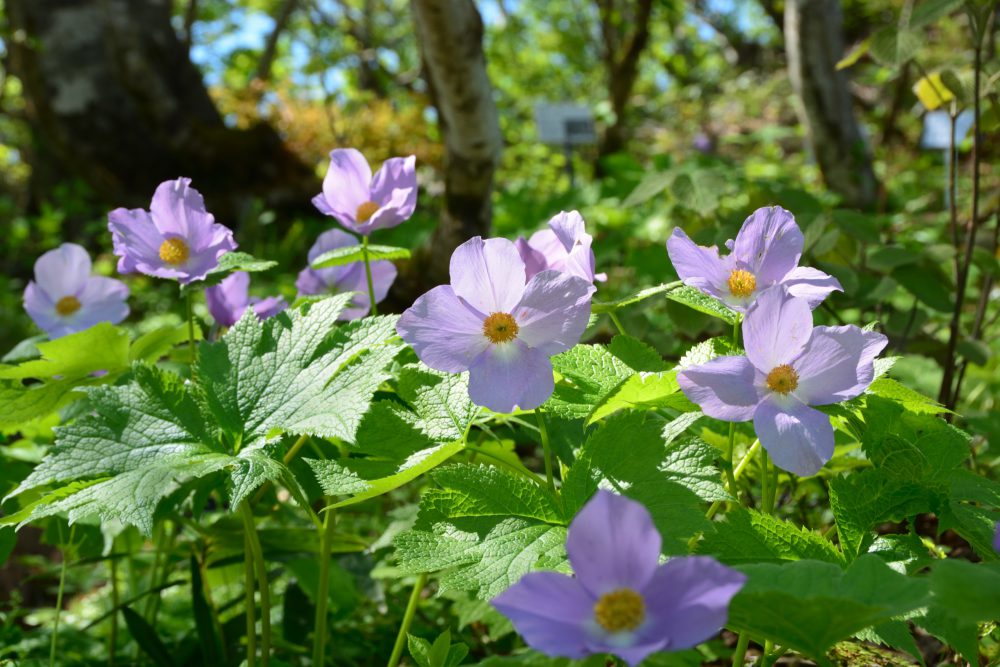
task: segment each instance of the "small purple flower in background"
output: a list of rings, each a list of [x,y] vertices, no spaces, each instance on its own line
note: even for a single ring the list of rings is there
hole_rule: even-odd
[[[874,360],[888,342],[886,336],[852,326],[814,327],[808,301],[793,296],[782,286],[763,292],[747,314],[742,327],[747,356],[724,356],[678,372],[677,379],[685,395],[711,417],[730,422],[753,421],[757,436],[778,467],[802,476],[814,475],[831,458],[834,450],[834,432],[828,416],[808,406],[822,406],[847,400],[862,394],[874,379]]]
[[[360,152],[353,148],[332,150],[330,154],[331,163],[323,182],[323,192],[312,199],[314,206],[323,213],[333,217],[350,231],[367,236],[377,229],[395,227],[410,218],[415,210],[418,190],[415,169],[415,156],[388,159],[373,177],[368,162]]]
[[[436,287],[420,297],[398,320],[397,331],[426,365],[437,370],[454,373],[469,370],[469,392],[471,400],[496,412],[508,413],[519,407],[524,410],[534,409],[547,400],[554,390],[553,370],[549,358],[574,346],[586,328],[590,312],[590,299],[595,287],[583,278],[553,271],[543,271],[527,281],[525,265],[513,243],[507,239],[474,237],[455,249],[450,262],[451,284]]]
[[[111,278],[91,275],[91,259],[83,247],[67,242],[58,248],[45,253],[36,260],[34,267],[35,280],[27,285],[23,296],[25,309],[34,322],[53,339],[83,330],[103,321],[117,324],[125,319],[130,312],[126,300],[129,295],[129,288],[120,281]]]
[[[746,576],[705,556],[677,557],[660,566],[661,537],[644,505],[600,489],[575,517],[567,532],[566,551],[576,577],[554,572],[532,572],[491,601],[495,608],[509,618],[530,647],[549,655],[578,659],[594,654],[614,653],[634,667],[652,653],[665,650],[674,651],[694,647],[718,633],[726,622],[730,601],[745,584]]]
[[[807,300],[811,308],[816,308],[832,291],[843,291],[837,279],[814,268],[797,266],[804,247],[804,238],[791,213],[779,206],[759,208],[746,219],[735,240],[726,244],[731,253],[720,258],[718,247],[697,246],[681,228],[675,228],[667,244],[668,254],[679,276],[685,284],[698,289],[718,299],[736,311],[745,312],[759,295],[770,287],[779,284],[785,285],[793,295]]]
[[[528,280],[542,270],[553,270],[578,276],[590,282],[607,280],[606,274],[595,274],[596,259],[592,248],[593,237],[585,231],[585,223],[579,212],[575,211],[563,211],[551,218],[548,223],[549,229],[539,231],[533,234],[529,241],[520,236],[515,242],[526,268]]]
[[[214,221],[214,216],[207,212],[201,194],[190,186],[191,178],[180,178],[159,184],[152,199],[150,210],[117,208],[109,213],[109,228],[112,234],[115,254],[119,257],[118,268],[119,273],[139,272],[153,276],[178,280],[182,285],[204,279],[209,271],[217,267],[219,257],[237,247],[230,229]]]
[[[300,295],[334,294],[349,292],[356,292],[351,305],[342,312],[338,319],[351,320],[363,317],[370,311],[370,299],[367,289],[367,281],[363,261],[322,269],[306,268],[299,273],[296,284]],[[340,230],[333,229],[321,234],[308,253],[308,258],[310,263],[323,254],[340,247],[358,245],[357,239],[351,235]],[[372,279],[376,303],[380,303],[386,296],[397,275],[396,268],[391,261],[380,260],[371,262]]]
[[[248,307],[252,307],[259,319],[264,320],[286,309],[289,304],[280,296],[261,299],[249,296],[250,275],[245,272],[235,272],[222,280],[218,285],[207,288],[205,294],[208,309],[211,315],[220,326],[231,327],[240,319]]]

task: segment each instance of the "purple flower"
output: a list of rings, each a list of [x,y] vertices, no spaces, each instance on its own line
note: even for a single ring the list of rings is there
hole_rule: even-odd
[[[125,319],[130,312],[126,300],[129,295],[129,288],[121,281],[105,277],[91,275],[91,260],[84,247],[66,242],[58,248],[45,253],[36,260],[34,267],[35,280],[27,285],[23,297],[25,309],[34,322],[53,339],[86,329],[98,323],[106,321],[116,324]]]
[[[300,295],[332,294],[351,292],[355,292],[351,306],[342,311],[338,319],[351,320],[363,317],[370,311],[370,300],[363,261],[322,269],[306,268],[299,273],[296,284]],[[339,230],[333,229],[321,234],[309,251],[308,258],[310,263],[326,252],[342,247],[358,245],[357,239],[351,235]],[[397,275],[396,268],[391,261],[379,260],[370,263],[376,303],[380,303],[386,296]]]
[[[706,556],[678,557],[660,566],[661,537],[644,505],[600,489],[575,517],[569,529],[565,548],[576,577],[553,572],[531,572],[492,601],[493,606],[510,619],[529,646],[548,655],[580,659],[592,654],[613,653],[635,666],[654,652],[695,647],[718,633],[727,620],[729,603],[746,582],[746,576]]]
[[[761,294],[741,325],[747,356],[723,356],[679,372],[677,378],[685,395],[711,417],[730,422],[753,421],[756,434],[776,465],[785,470],[804,476],[814,475],[831,457],[834,450],[834,433],[828,416],[808,406],[821,406],[848,400],[861,394],[873,382],[875,358],[887,344],[886,336],[853,326],[813,327],[809,303],[779,286]]]
[[[675,228],[667,244],[668,254],[679,276],[685,284],[698,289],[720,300],[735,311],[746,312],[759,295],[770,287],[779,284],[785,285],[793,295],[807,300],[811,308],[815,308],[833,291],[843,291],[837,279],[814,268],[797,266],[804,247],[804,238],[791,213],[779,206],[758,208],[744,223],[735,240],[725,243],[731,254],[721,258],[717,247],[698,246],[679,228]]]
[[[595,274],[595,257],[592,247],[593,237],[585,231],[585,223],[578,211],[561,212],[548,221],[549,229],[536,232],[528,241],[521,236],[515,243],[525,265],[528,280],[542,270],[553,270],[578,276],[590,282],[607,280],[606,274]]]
[[[206,211],[204,201],[200,193],[190,186],[191,178],[180,178],[162,183],[156,189],[149,210],[117,208],[109,213],[109,227],[113,238],[114,252],[119,258],[118,269],[120,273],[139,272],[158,277],[177,279],[182,285],[204,279],[209,272],[217,266],[219,257],[237,247],[230,229],[214,222],[214,216]]]
[[[527,281],[525,265],[514,244],[510,240],[475,237],[455,249],[450,262],[451,284],[436,287],[420,297],[398,320],[397,331],[426,365],[437,370],[455,373],[469,370],[469,392],[472,402],[498,412],[511,412],[517,406],[524,410],[536,409],[553,393],[554,385],[551,356],[569,349],[578,342],[587,325],[593,286],[583,278],[553,271],[542,271]]]
[[[322,213],[334,217],[348,230],[365,236],[377,229],[395,227],[408,219],[415,210],[418,191],[415,170],[415,156],[388,159],[373,177],[367,161],[357,149],[334,149],[330,154],[331,163],[323,183],[323,192],[311,201]]]
[[[259,319],[264,320],[286,309],[288,305],[282,296],[262,298],[249,297],[250,275],[245,272],[235,272],[222,280],[218,285],[207,288],[205,294],[208,310],[217,323],[222,326],[231,327],[240,319],[248,307],[252,307]]]

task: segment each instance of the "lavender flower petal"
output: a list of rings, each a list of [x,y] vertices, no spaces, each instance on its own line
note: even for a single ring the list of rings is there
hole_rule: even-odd
[[[35,281],[39,289],[45,292],[54,303],[64,296],[78,296],[86,284],[91,272],[91,260],[84,247],[71,243],[64,243],[57,248],[46,252],[37,259],[34,268]]]
[[[694,287],[720,299],[731,296],[727,284],[732,262],[719,256],[718,248],[700,246],[694,243],[681,228],[676,227],[667,242],[668,255],[681,280],[687,285]]]
[[[334,149],[330,154],[330,164],[323,183],[322,206],[318,204],[315,197],[313,203],[324,213],[331,214],[347,227],[357,226],[356,215],[358,207],[371,200],[370,187],[372,177],[370,167],[365,157],[357,149],[347,148],[345,149]]]
[[[474,312],[458,298],[451,286],[438,286],[418,298],[411,307],[402,314],[397,322],[396,329],[400,336],[411,345],[418,356],[426,365],[437,370],[455,373],[467,370],[480,356],[490,343],[483,333],[483,318]]]
[[[836,327],[818,327],[814,329],[808,344],[794,366],[798,376],[798,384],[795,395],[808,405],[824,405],[851,399],[863,393],[874,379],[874,360],[889,342],[883,334],[848,325]]]
[[[658,568],[642,594],[648,605],[649,622],[639,631],[641,636],[650,640],[667,638],[667,649],[678,650],[694,647],[718,634],[727,621],[729,604],[746,582],[746,575],[719,563],[714,558],[703,556],[677,557]]]
[[[733,255],[740,264],[748,268],[756,277],[758,284],[769,285],[778,282],[798,265],[804,245],[804,237],[790,212],[778,206],[759,208],[748,217],[737,236],[733,248]]]
[[[518,582],[492,600],[491,604],[499,611],[510,619],[518,632],[529,646],[548,655],[579,659],[589,654],[586,623],[590,619],[595,601],[579,584],[578,580],[562,574],[550,572],[534,572],[526,575]]]
[[[715,358],[704,364],[678,371],[677,380],[683,392],[687,398],[698,405],[706,415],[721,420],[738,422],[751,420],[761,397],[761,391],[757,388],[760,383],[760,374],[746,356],[725,356]]]
[[[569,528],[566,544],[567,555],[581,585],[596,598],[610,591],[626,588],[639,592],[645,588],[653,576],[657,566],[661,548],[661,538],[647,509],[639,503],[604,490],[598,490],[573,520]]]
[[[814,309],[834,291],[843,291],[842,286],[836,278],[814,268],[810,267],[797,267],[787,274],[782,281],[792,296],[804,299],[809,302],[810,308]]]
[[[220,326],[229,327],[233,326],[242,316],[249,304],[249,288],[250,278],[247,272],[235,272],[225,278],[217,285],[209,287],[205,290],[206,303],[209,311],[213,318]]]
[[[790,296],[783,287],[777,286],[762,293],[748,312],[743,322],[742,329],[747,356],[756,368],[765,375],[777,366],[790,363],[799,356],[807,344],[812,331],[812,313],[807,302]]]
[[[553,271],[543,271],[530,280],[515,311],[519,327],[519,339],[549,356],[568,350],[578,343],[589,321],[591,296],[595,290],[591,282],[577,276]]]
[[[834,432],[828,416],[806,405],[793,396],[782,397],[773,394],[761,402],[754,416],[754,429],[762,444],[778,467],[801,476],[815,475],[832,456],[834,451]]]
[[[532,247],[528,240],[523,237],[519,237],[514,243],[525,265],[526,273],[526,277],[529,281],[538,273],[546,269],[547,265],[544,254],[538,250]]]
[[[540,350],[531,348],[519,339],[508,343],[493,345],[487,344],[486,348],[469,367],[469,395],[472,402],[500,413],[510,413],[516,409],[531,410],[537,408],[549,398],[554,390],[554,378],[551,363],[547,355]],[[418,355],[429,366],[433,367],[418,351]],[[480,334],[483,341],[488,340]]]
[[[508,240],[497,238],[484,240],[477,236],[459,246],[454,252],[450,261],[451,284],[456,294],[485,316],[497,312],[512,313],[523,295],[526,282],[524,264],[514,244]]]

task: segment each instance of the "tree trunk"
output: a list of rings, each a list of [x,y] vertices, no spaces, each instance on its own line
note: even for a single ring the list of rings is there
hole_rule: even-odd
[[[627,138],[626,123],[627,106],[637,79],[639,59],[648,44],[650,19],[652,11],[652,0],[637,0],[628,17],[624,17],[624,9],[616,6],[615,0],[598,0],[603,45],[602,50],[608,82],[608,95],[614,115],[614,121],[605,128],[599,143],[595,174],[599,177],[603,175],[601,164],[603,158],[625,148]]]
[[[784,36],[790,77],[799,102],[797,106],[810,145],[828,188],[842,196],[847,206],[867,210],[872,209],[876,201],[877,187],[870,153],[853,113],[852,100],[845,72],[836,70],[836,64],[843,55],[842,27],[843,21],[839,0],[787,0],[785,4]]]
[[[493,176],[500,157],[502,137],[482,46],[483,26],[481,18],[472,0],[412,0],[411,6],[426,79],[431,92],[445,146],[445,187],[444,208],[429,247],[422,249],[409,267],[407,284],[400,286],[403,291],[447,282],[449,260],[453,250],[464,241],[477,235],[488,236],[491,227]]]
[[[183,175],[193,177],[195,187],[204,193],[211,210],[222,220],[233,218],[252,196],[262,198],[269,206],[300,208],[320,189],[314,173],[285,148],[278,134],[267,124],[244,130],[228,128],[213,103],[199,73],[171,24],[171,0],[9,0],[6,7],[12,33],[25,37],[8,41],[10,70],[22,81],[28,119],[33,135],[28,158],[33,167],[32,180],[33,201],[37,203],[59,182],[75,177],[87,182],[108,205],[146,206],[158,182]]]

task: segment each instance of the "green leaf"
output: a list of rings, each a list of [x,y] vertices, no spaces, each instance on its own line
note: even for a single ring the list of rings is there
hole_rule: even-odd
[[[62,379],[75,379],[84,377],[96,371],[118,372],[128,368],[129,337],[127,332],[106,322],[102,322],[88,329],[50,341],[36,343],[41,358],[27,361],[16,366],[0,365],[0,379],[51,379],[58,376]]]
[[[747,583],[731,602],[728,626],[756,637],[766,637],[778,644],[794,649],[826,664],[825,652],[836,643],[853,635],[865,628],[877,625],[925,605],[929,597],[925,582],[895,572],[875,556],[866,555],[860,557],[845,570],[834,564],[809,560],[792,561],[780,565],[770,564],[745,565],[738,568],[748,575]]]
[[[6,562],[13,550],[17,540],[17,536],[14,530],[7,528],[0,528],[0,565]]]
[[[600,402],[626,380],[634,374],[633,370],[626,364],[601,345],[578,345],[573,348],[552,358],[553,369],[562,377],[555,387],[553,395],[544,405],[544,409],[566,417],[587,417]]]
[[[352,245],[334,249],[324,253],[315,259],[311,264],[311,268],[316,269],[329,268],[364,261],[364,247],[360,245]],[[407,259],[411,256],[411,251],[405,248],[377,245],[368,245],[367,250],[369,261]]]
[[[664,552],[670,554],[687,553],[687,542],[692,536],[709,528],[702,505],[705,501],[727,498],[721,486],[721,473],[712,463],[716,454],[699,441],[685,440],[665,444],[661,426],[651,421],[644,421],[642,413],[626,413],[611,417],[588,438],[565,479],[562,495],[567,517],[575,515],[599,488],[613,489],[644,504],[650,512],[662,535]]]
[[[428,641],[410,634],[407,635],[410,654],[420,667],[457,667],[464,659],[468,653],[468,647],[463,643],[451,644],[451,637],[450,630],[446,629],[432,644]]]
[[[92,412],[57,430],[56,446],[12,495],[42,486],[100,480],[55,501],[34,508],[31,519],[67,511],[72,521],[97,514],[102,520],[117,519],[149,534],[158,502],[192,480],[225,470],[231,506],[235,506],[266,481],[281,481],[298,498],[302,493],[282,461],[281,434],[311,434],[351,441],[376,389],[388,375],[385,369],[401,347],[393,332],[393,318],[370,318],[336,327],[336,317],[349,297],[341,296],[317,302],[305,311],[293,310],[261,322],[249,311],[219,342],[201,345],[192,383],[166,371],[139,364],[133,367],[133,379],[128,385],[96,387],[89,392]]]
[[[617,335],[612,340],[608,348],[610,352],[624,362],[636,372],[659,372],[669,370],[670,366],[655,348],[637,339],[627,335]]]
[[[947,611],[948,615],[963,620],[976,622],[1000,619],[1000,567],[996,564],[976,564],[966,561],[954,559],[940,560],[934,564],[929,578],[931,591],[934,597],[933,604]]]
[[[155,629],[141,616],[128,607],[123,607],[121,610],[129,633],[149,659],[159,667],[173,667],[175,663],[169,650],[156,633]]]
[[[275,261],[258,259],[247,253],[236,251],[232,251],[224,254],[219,258],[218,265],[207,273],[206,284],[216,284],[231,273],[239,271],[246,272],[259,272],[266,271],[278,265]]]
[[[154,363],[167,354],[174,346],[188,341],[189,335],[187,324],[183,323],[178,325],[162,327],[149,332],[137,338],[130,347],[128,358],[129,362],[141,361],[150,363]],[[200,329],[196,327],[196,338],[200,338]]]
[[[867,38],[861,42],[850,52],[836,63],[835,69],[842,70],[850,67],[857,63],[870,49],[871,38]]]
[[[676,370],[660,373],[638,373],[632,376],[598,404],[586,421],[588,425],[620,410],[638,408],[664,408],[668,407],[686,411],[696,410],[697,406],[690,402],[680,391],[680,387],[676,379]]]
[[[684,305],[695,310],[719,319],[730,325],[737,323],[738,314],[716,299],[707,295],[692,287],[684,286],[667,293],[667,298]]]
[[[713,530],[707,533],[698,545],[698,552],[711,555],[728,564],[740,564],[756,562],[773,562],[799,560],[816,560],[841,565],[845,562],[843,556],[828,540],[817,534],[788,522],[753,510],[739,509],[726,513],[724,521],[713,524]]]
[[[679,281],[663,284],[653,287],[644,288],[633,294],[614,301],[606,302],[602,302],[596,301],[592,303],[592,313],[596,314],[615,311],[621,308],[631,305],[660,294],[666,294],[681,287],[683,283]]]
[[[333,505],[337,507],[353,504],[385,493],[405,484],[441,464],[464,448],[465,434],[480,410],[468,398],[467,378],[465,374],[439,373],[421,365],[405,367],[401,372],[398,388],[400,397],[406,399],[414,409],[409,411],[392,402],[377,402],[362,421],[358,430],[356,446],[350,451],[364,457],[332,460],[307,460],[325,493],[332,496],[347,495],[352,496]]]
[[[414,528],[399,535],[394,542],[401,569],[408,574],[443,570],[440,579],[442,590],[454,589],[474,592],[479,599],[492,599],[533,569],[563,568],[565,561],[564,545],[566,528],[554,500],[534,482],[494,467],[462,465],[441,469],[431,475],[438,487],[430,489],[422,500],[420,514]]]
[[[645,202],[662,193],[670,184],[674,179],[674,174],[670,172],[651,172],[646,174],[640,182],[628,196],[622,204],[623,208],[629,208]]]
[[[876,524],[886,521],[901,521],[906,518],[920,513],[933,511],[936,505],[935,495],[919,483],[893,477],[884,470],[873,469],[856,472],[848,476],[834,478],[829,481],[830,503],[836,521],[841,547],[848,560],[852,560],[867,549],[873,539],[871,531]]]
[[[964,0],[922,0],[914,9],[910,15],[909,20],[909,28],[915,30],[930,24],[962,7]]]
[[[903,385],[891,378],[881,377],[873,382],[868,389],[867,393],[888,399],[900,405],[906,410],[913,413],[934,414],[951,412],[933,399],[925,396]]]
[[[899,29],[895,26],[888,26],[875,33],[871,39],[870,52],[873,58],[882,65],[890,67],[896,67],[911,59],[923,43],[920,35],[908,29]]]
[[[969,362],[978,366],[986,366],[988,363],[992,354],[990,347],[983,341],[971,338],[967,338],[957,342],[957,350],[960,355]]]

